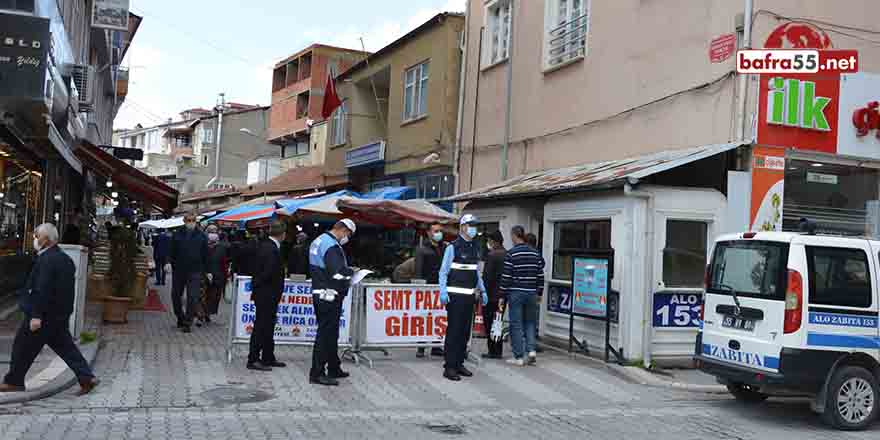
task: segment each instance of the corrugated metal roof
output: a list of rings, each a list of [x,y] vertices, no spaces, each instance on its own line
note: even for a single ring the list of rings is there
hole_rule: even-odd
[[[496,184],[451,197],[445,200],[454,202],[465,201],[522,197],[622,186],[630,178],[639,179],[737,148],[743,144],[739,142],[722,144],[708,145],[693,148],[663,151],[632,158],[593,163],[538,172],[521,176]]]

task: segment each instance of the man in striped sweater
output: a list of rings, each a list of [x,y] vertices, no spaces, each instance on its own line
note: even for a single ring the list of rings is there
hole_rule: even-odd
[[[545,262],[537,251],[526,243],[526,235],[523,226],[516,226],[511,229],[511,234],[514,245],[506,254],[500,284],[500,290],[502,297],[500,305],[503,309],[505,302],[508,306],[510,325],[511,346],[514,357],[507,361],[520,367],[526,364],[532,365],[536,364],[536,325],[538,312],[537,297],[543,293],[544,281],[544,270]]]

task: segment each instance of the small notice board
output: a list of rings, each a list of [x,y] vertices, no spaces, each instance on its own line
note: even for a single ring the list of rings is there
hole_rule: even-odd
[[[618,307],[609,307],[611,289],[610,287],[614,271],[613,265],[614,259],[614,250],[606,250],[587,253],[573,256],[571,303],[571,309],[569,331],[569,352],[573,350],[575,344],[585,352],[590,352],[585,341],[579,341],[574,335],[574,316],[605,321],[605,360],[608,361],[610,352],[614,354],[617,359],[621,362],[621,353],[610,346],[610,325],[612,318],[610,311]]]

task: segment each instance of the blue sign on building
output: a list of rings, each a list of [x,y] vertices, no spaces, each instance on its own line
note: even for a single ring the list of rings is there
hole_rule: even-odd
[[[384,161],[385,157],[385,141],[380,141],[358,147],[346,152],[345,162],[347,168],[366,165]]]

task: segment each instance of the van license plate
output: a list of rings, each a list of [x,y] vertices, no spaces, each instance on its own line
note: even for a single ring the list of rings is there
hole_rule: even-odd
[[[731,316],[725,316],[722,323],[723,327],[736,329],[748,331],[753,331],[755,327],[755,321]]]

